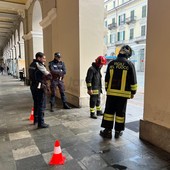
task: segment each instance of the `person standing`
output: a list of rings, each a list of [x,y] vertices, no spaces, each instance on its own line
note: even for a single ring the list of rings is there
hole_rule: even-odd
[[[48,79],[51,79],[51,75],[50,72],[47,71],[44,64],[46,60],[46,56],[42,52],[38,52],[35,56],[36,57],[30,65],[29,70],[30,87],[34,103],[34,124],[37,124],[38,122],[38,128],[46,128],[50,126],[44,122],[44,114],[46,98],[46,88],[47,90],[46,82],[44,82]]]
[[[130,58],[132,54],[132,50],[130,46],[126,45],[122,46],[119,52],[117,59],[111,61],[108,65],[105,78],[105,84],[107,95],[105,109],[101,125],[101,127],[105,128],[106,129],[100,131],[100,135],[104,138],[108,138],[111,139],[112,137],[113,122],[115,122],[115,127],[114,125],[115,133],[115,138],[120,138],[118,137],[122,135],[122,132],[125,128],[125,118],[127,102],[127,99],[132,99],[134,96],[136,92],[137,88],[137,84],[136,73],[134,65],[131,61],[127,59]]]
[[[56,96],[56,89],[58,86],[60,93],[61,99],[63,104],[63,108],[66,109],[71,109],[70,105],[69,107],[66,101],[65,91],[64,84],[63,80],[66,73],[66,69],[65,64],[62,60],[61,62],[61,54],[58,52],[57,51],[54,55],[54,59],[50,62],[49,63],[49,69],[52,75],[51,86],[50,85],[51,91],[50,104],[51,108],[50,106],[50,110],[51,112],[55,111],[53,110],[55,102]]]
[[[90,96],[90,103],[89,101],[90,109],[90,117],[93,119],[97,119],[97,116],[101,116],[103,115],[101,106],[100,105],[100,95],[102,91],[102,86],[101,79],[102,77],[101,72],[100,72],[103,65],[106,65],[106,59],[104,56],[100,56],[96,58],[95,62],[93,62],[91,68],[90,66],[87,72],[86,79],[87,88],[87,92]],[[97,111],[97,115],[96,117],[95,110],[95,106]]]

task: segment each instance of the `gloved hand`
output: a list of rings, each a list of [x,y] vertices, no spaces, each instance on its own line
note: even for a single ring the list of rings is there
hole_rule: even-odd
[[[134,97],[134,94],[131,94],[131,99],[135,98]]]
[[[87,92],[90,96],[91,94],[92,96],[93,92],[92,90],[88,90]]]

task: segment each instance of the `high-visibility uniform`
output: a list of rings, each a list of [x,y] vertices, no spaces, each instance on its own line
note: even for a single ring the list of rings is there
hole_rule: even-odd
[[[133,96],[136,92],[137,88],[137,83],[135,67],[134,67],[133,63],[124,57],[120,55],[119,55],[116,60],[112,60],[108,65],[105,78],[105,86],[107,93],[107,97],[105,109],[103,118],[101,126],[102,127],[109,129],[113,129],[113,124],[115,120],[115,131],[120,131],[124,130],[125,126],[125,115],[126,111],[127,99],[130,99],[132,94]]]
[[[102,77],[100,72],[100,68],[95,65],[97,64],[93,63],[92,62],[92,66],[88,69],[86,77],[86,81],[87,87],[88,90],[92,90],[94,94],[90,95],[90,112],[91,114],[95,114],[95,106],[97,111],[97,112],[101,112],[102,108],[101,110],[100,101],[100,95],[102,90],[101,77]]]

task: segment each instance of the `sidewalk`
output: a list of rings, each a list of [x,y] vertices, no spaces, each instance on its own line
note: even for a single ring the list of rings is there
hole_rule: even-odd
[[[126,129],[120,139],[116,140],[114,138],[111,140],[103,140],[99,135],[101,121],[101,117],[95,120],[89,118],[89,108],[82,108],[78,109],[64,110],[59,106],[57,106],[56,111],[52,113],[48,110],[46,110],[45,121],[51,126],[46,129],[38,129],[28,120],[29,118],[32,106],[32,100],[30,91],[28,86],[24,86],[22,82],[12,77],[13,76],[0,75],[0,105],[1,109],[0,114],[0,170],[120,170],[126,169],[129,170],[170,170],[170,154],[159,149],[149,144],[144,142],[139,139],[139,130],[138,125],[139,119],[141,119],[143,115],[143,92],[139,91],[134,100],[129,100],[127,111],[126,124]],[[61,166],[56,166],[52,167],[48,165],[54,149],[54,144],[57,139],[61,142],[62,154],[66,156],[66,163]]]

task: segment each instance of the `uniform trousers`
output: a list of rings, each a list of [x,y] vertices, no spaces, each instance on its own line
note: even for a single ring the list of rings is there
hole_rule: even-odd
[[[114,123],[115,121],[115,125],[114,127],[115,131],[120,131],[124,130],[125,126],[125,118],[127,102],[127,98],[114,96],[110,96],[108,95],[106,100],[106,104],[104,113],[102,121],[101,126],[102,127],[106,129],[112,130],[113,128]]]

